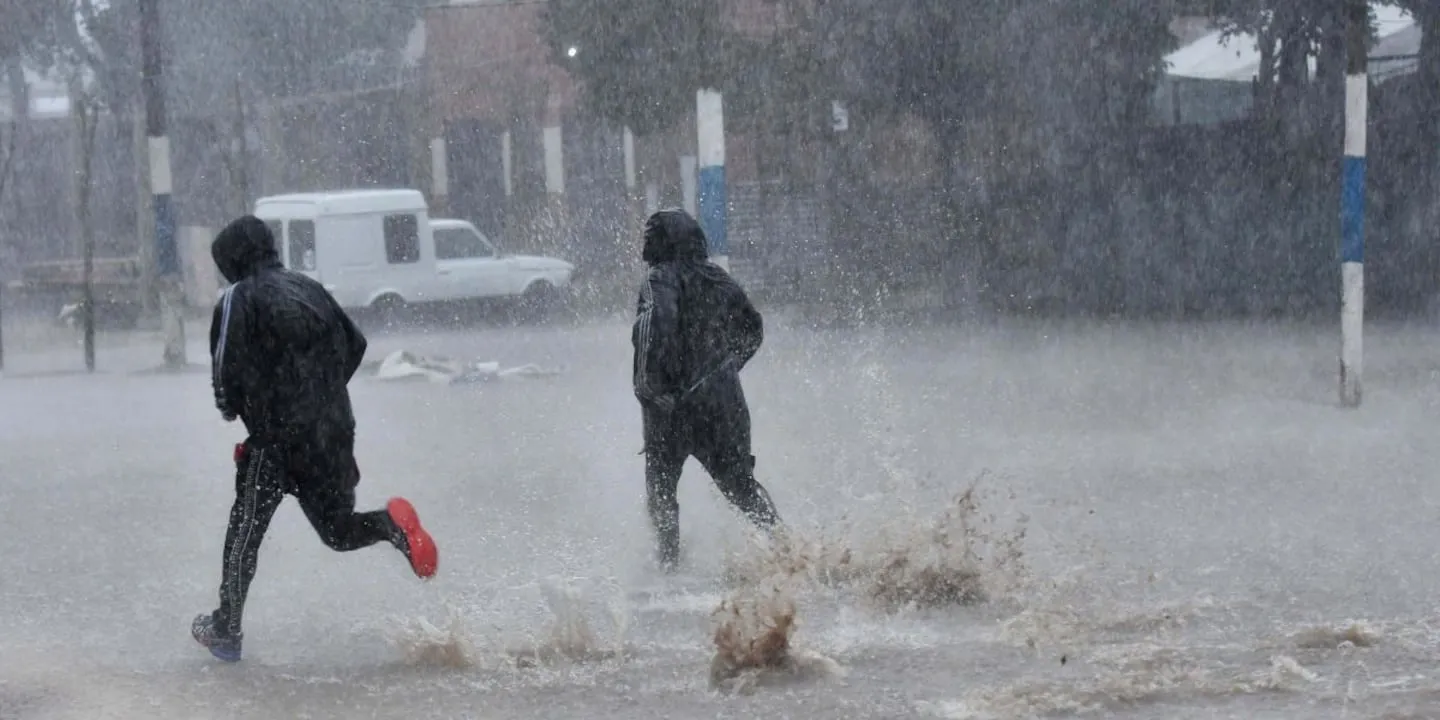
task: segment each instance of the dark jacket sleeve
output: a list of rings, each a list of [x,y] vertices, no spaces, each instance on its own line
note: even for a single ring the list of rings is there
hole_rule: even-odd
[[[358,370],[363,361],[368,346],[368,342],[365,336],[339,304],[331,299],[334,309],[338,316],[345,337],[347,350],[345,379],[349,381]]]
[[[229,420],[242,414],[245,407],[245,398],[250,382],[249,378],[254,374],[253,344],[249,336],[251,308],[248,287],[242,282],[229,287],[217,304],[213,313],[210,334],[210,343],[212,363],[212,384],[217,408]]]
[[[743,368],[758,352],[762,344],[764,332],[762,316],[741,289],[738,294],[738,307],[735,314],[736,325],[732,341],[732,352],[738,364],[737,369]]]
[[[679,340],[678,333],[679,311],[679,279],[672,270],[662,265],[651,269],[642,287],[640,301],[633,333],[635,358],[633,383],[635,394],[644,401],[667,394],[679,392]]]

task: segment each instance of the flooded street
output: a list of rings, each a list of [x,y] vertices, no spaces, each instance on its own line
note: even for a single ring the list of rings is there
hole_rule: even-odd
[[[0,390],[0,718],[801,717],[1021,718],[1047,715],[1143,718],[1412,718],[1440,716],[1440,556],[1440,331],[1416,326],[1372,328],[1367,337],[1365,405],[1342,411],[1336,401],[1337,333],[1330,327],[1015,323],[893,329],[809,329],[776,321],[744,378],[754,420],[756,467],[797,539],[774,557],[761,552],[696,463],[688,464],[680,492],[685,559],[676,578],[656,573],[646,521],[638,410],[629,388],[628,326],[614,323],[550,329],[496,328],[372,337],[370,363],[395,350],[560,369],[560,374],[461,385],[375,380],[369,367],[353,381],[362,510],[400,493],[413,501],[441,548],[438,578],[421,584],[388,546],[337,555],[318,540],[292,499],[281,507],[266,539],[246,611],[246,660],[231,667],[215,661],[188,637],[190,617],[214,607],[233,481],[230,448],[243,431],[219,420],[205,372],[165,376],[134,372],[158,363],[158,344],[101,345],[98,375],[46,373],[78,365],[79,350],[9,357]],[[795,648],[839,665],[737,696],[711,691],[712,613],[726,597],[767,592],[757,577],[785,577],[779,592],[796,603]],[[936,603],[920,586],[962,569],[987,597],[962,604]],[[955,509],[954,498],[975,485],[975,507]]]

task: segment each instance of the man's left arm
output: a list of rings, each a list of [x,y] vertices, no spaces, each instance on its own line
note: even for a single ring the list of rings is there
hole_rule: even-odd
[[[244,377],[250,370],[246,365],[248,361],[248,327],[247,288],[238,283],[228,287],[212,313],[210,340],[212,364],[212,387],[217,408],[226,421],[233,421],[239,416],[244,407],[246,383]]]
[[[636,320],[636,356],[634,384],[635,393],[641,400],[664,404],[667,397],[672,401],[679,388],[674,387],[678,374],[678,355],[679,289],[677,279],[663,268],[657,267],[648,273],[642,292],[641,308]]]

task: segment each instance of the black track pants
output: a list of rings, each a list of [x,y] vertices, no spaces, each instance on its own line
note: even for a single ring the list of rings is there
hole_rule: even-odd
[[[259,549],[271,519],[286,494],[293,494],[323,542],[336,551],[352,551],[384,541],[396,543],[398,532],[385,511],[357,513],[355,509],[355,488],[361,477],[353,455],[353,434],[339,434],[330,437],[280,445],[249,440],[237,458],[236,499],[232,507],[225,544],[219,607],[213,615],[218,631],[233,636],[240,635],[245,600],[256,569]]]
[[[778,513],[768,493],[754,476],[755,459],[751,452],[750,415],[737,381],[732,387],[717,388],[717,392],[670,414],[645,410],[647,507],[656,536],[661,565],[673,566],[679,555],[679,523],[678,484],[684,463],[691,455],[698,460],[730,503],[759,527],[770,529],[779,523]]]

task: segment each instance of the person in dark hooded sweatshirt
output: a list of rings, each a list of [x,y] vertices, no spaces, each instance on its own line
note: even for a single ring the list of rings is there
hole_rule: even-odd
[[[286,494],[294,495],[324,544],[337,551],[352,551],[385,541],[402,551],[419,577],[433,577],[439,559],[434,542],[420,523],[413,506],[403,498],[392,498],[384,511],[355,512],[355,490],[361,476],[353,454],[355,425],[347,384],[360,365],[367,346],[366,339],[326,289],[313,279],[281,267],[272,231],[258,218],[246,215],[222,229],[212,245],[212,257],[229,286],[215,307],[210,334],[215,402],[225,421],[242,420],[249,436],[236,449],[236,499],[231,510],[224,552],[218,610],[195,618],[191,634],[217,658],[233,662],[241,658],[242,638],[241,621],[248,589],[255,573],[259,548],[272,517]]]
[[[755,459],[751,451],[751,421],[739,374],[759,350],[763,337],[763,321],[741,287],[723,269],[708,261],[706,237],[695,219],[682,210],[664,210],[652,215],[645,225],[642,258],[650,268],[641,290],[632,334],[634,391],[641,404],[644,432],[648,511],[657,537],[659,564],[667,571],[675,570],[680,553],[677,487],[686,458],[694,456],[716,483],[723,495],[744,515],[761,528],[772,529],[780,522],[775,506],[754,475]]]

